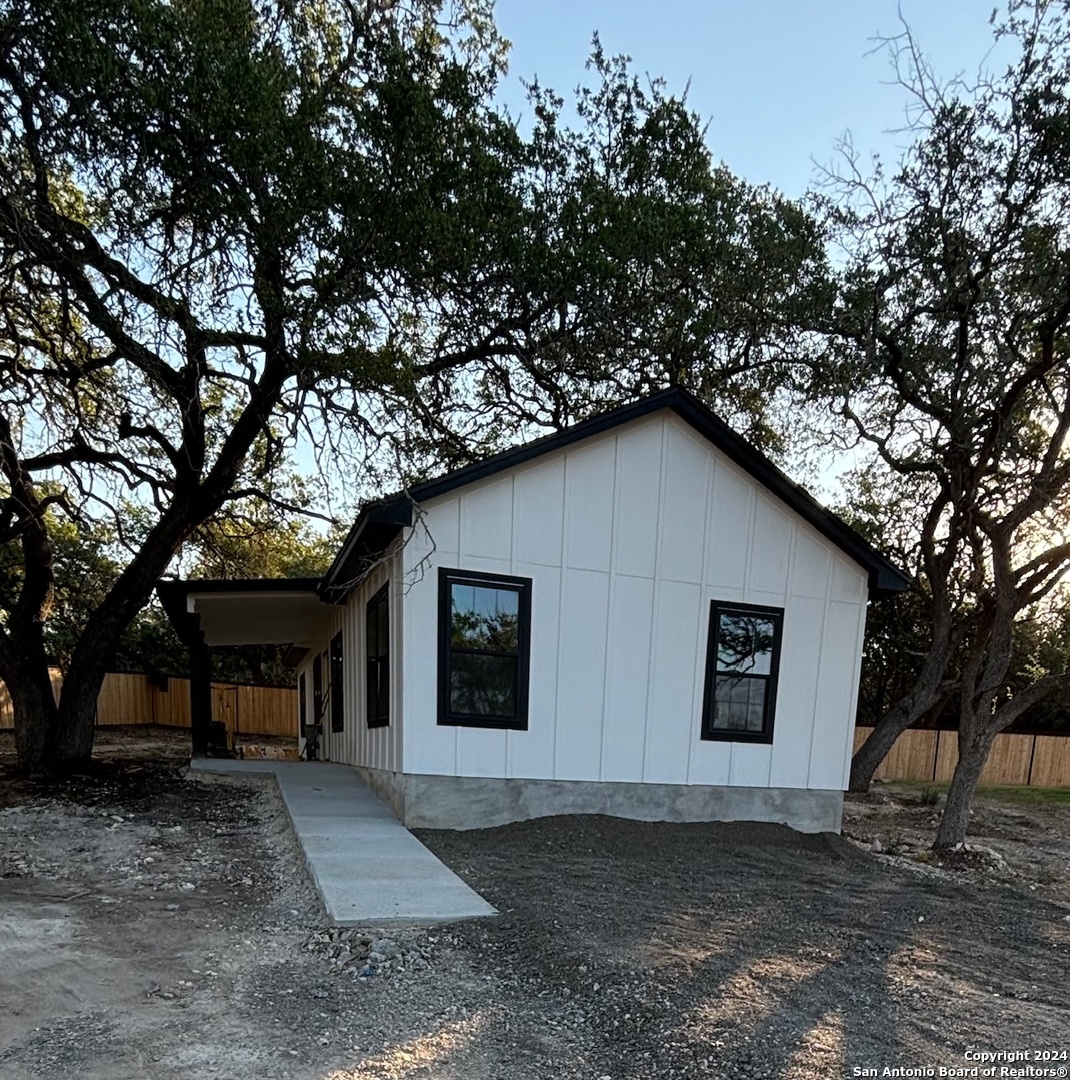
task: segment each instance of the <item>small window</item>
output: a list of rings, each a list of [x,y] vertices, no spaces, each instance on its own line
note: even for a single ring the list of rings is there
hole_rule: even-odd
[[[712,601],[702,732],[703,739],[772,743],[783,616],[783,609]]]
[[[367,724],[369,728],[387,726],[389,722],[390,680],[389,653],[389,598],[388,585],[384,585],[367,603],[365,625],[366,657],[366,706]]]
[[[332,639],[330,643],[330,696],[331,730],[334,734],[344,731],[344,699],[343,678],[344,674],[343,657],[343,636],[339,631]]]
[[[439,724],[518,729],[527,729],[531,579],[443,569],[440,574]]]

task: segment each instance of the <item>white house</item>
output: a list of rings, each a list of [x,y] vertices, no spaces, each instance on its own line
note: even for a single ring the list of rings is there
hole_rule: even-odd
[[[600,813],[651,820],[755,820],[783,822],[804,831],[839,830],[849,766],[867,603],[908,583],[891,563],[786,477],[689,394],[674,388],[369,505],[363,510],[328,573],[320,581],[174,582],[160,586],[165,604],[189,640],[209,646],[260,641],[291,642],[304,653],[298,671],[303,732],[320,726],[319,755],[353,765],[408,826],[475,828],[547,814]]]

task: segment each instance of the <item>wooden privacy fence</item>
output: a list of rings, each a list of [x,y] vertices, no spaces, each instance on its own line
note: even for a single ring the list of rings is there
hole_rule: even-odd
[[[990,755],[980,780],[981,785],[1025,785],[1041,787],[1070,787],[1070,737],[1062,736],[1004,733],[996,736]],[[874,775],[874,779],[940,782],[950,782],[958,757],[958,734],[954,731],[919,730],[911,729],[900,735],[889,754]],[[858,749],[873,729],[869,726],[855,729],[854,748]]]
[[[97,701],[97,726],[139,724],[185,727],[191,727],[189,680],[184,678],[168,678],[165,689],[147,675],[108,673]],[[270,735],[298,737],[297,690],[290,688],[269,687],[224,683],[212,683],[213,719],[224,722],[230,735]],[[0,730],[13,728],[13,712],[6,686],[0,681]],[[58,694],[63,681],[60,672],[52,671],[53,690]]]

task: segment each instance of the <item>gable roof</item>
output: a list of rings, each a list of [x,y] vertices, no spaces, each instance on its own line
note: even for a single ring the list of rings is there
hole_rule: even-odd
[[[909,589],[909,581],[895,565],[854,530],[787,477],[770,460],[730,428],[696,397],[681,388],[670,388],[596,416],[555,433],[505,451],[364,506],[323,581],[324,590],[341,593],[334,599],[342,599],[348,590],[347,583],[358,576],[363,558],[382,551],[413,519],[411,507],[662,410],[671,410],[868,573],[870,595],[896,593]]]

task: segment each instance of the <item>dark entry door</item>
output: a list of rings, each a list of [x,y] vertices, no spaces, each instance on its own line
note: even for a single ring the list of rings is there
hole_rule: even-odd
[[[316,727],[317,734],[323,730],[324,671],[323,654],[318,654],[314,657],[312,670],[313,680],[313,723]]]

